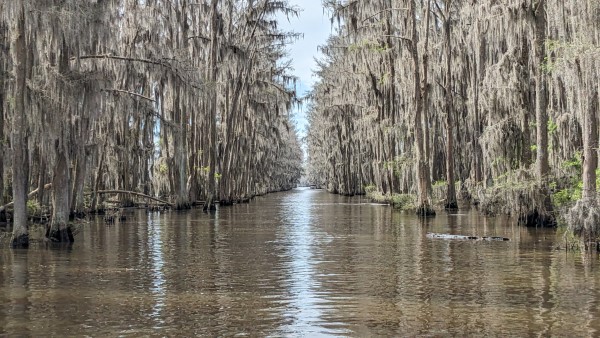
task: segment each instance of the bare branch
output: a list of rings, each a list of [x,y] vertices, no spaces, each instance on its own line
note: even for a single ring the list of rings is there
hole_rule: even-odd
[[[408,11],[408,8],[388,8],[380,11],[364,19],[363,19],[361,23],[363,23],[377,16],[387,12],[398,11]]]

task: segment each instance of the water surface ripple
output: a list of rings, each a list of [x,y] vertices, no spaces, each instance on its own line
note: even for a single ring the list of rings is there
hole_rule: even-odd
[[[504,218],[487,218],[469,210],[456,214],[439,213],[437,218],[420,220],[411,215],[394,212],[388,207],[369,203],[358,197],[343,197],[316,190],[298,189],[257,198],[253,203],[222,208],[210,216],[196,210],[189,212],[150,212],[131,210],[125,222],[107,226],[100,218],[92,221],[70,250],[51,250],[36,246],[27,250],[0,250],[0,335],[13,336],[131,336],[148,335],[171,336],[452,336],[596,336],[600,327],[598,282],[600,277],[597,260],[584,264],[580,255],[556,250],[557,240],[553,230],[520,228]],[[427,238],[427,232],[510,237],[510,242],[456,241]]]

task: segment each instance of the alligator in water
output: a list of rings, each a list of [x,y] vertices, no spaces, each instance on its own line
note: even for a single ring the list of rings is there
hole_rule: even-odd
[[[491,236],[485,236],[481,237],[477,236],[455,235],[449,234],[427,233],[427,237],[430,238],[438,239],[459,240],[476,240],[499,241],[510,241],[510,239],[505,237]]]

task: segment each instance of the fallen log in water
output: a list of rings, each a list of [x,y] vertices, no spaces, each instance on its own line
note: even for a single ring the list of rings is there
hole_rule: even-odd
[[[499,241],[510,241],[510,239],[505,237],[493,236],[485,236],[481,237],[477,236],[455,235],[449,234],[427,233],[426,237],[436,239],[459,240],[476,240]]]

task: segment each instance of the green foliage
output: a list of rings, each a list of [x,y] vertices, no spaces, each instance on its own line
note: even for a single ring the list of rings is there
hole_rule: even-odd
[[[378,191],[374,190],[371,191],[367,193],[367,197],[372,201],[376,203],[388,203],[388,200],[385,195]]]
[[[582,198],[583,182],[580,175],[582,168],[582,159],[581,152],[577,152],[573,158],[563,163],[563,168],[571,169],[575,174],[568,184],[552,194],[552,203],[557,208],[561,208],[570,207]],[[596,186],[600,188],[600,169],[596,169]],[[558,186],[557,182],[553,182],[549,185],[552,190],[556,190]]]
[[[573,158],[564,162],[563,167],[568,169],[569,168],[579,171],[583,170],[582,169],[582,155],[581,151],[577,151],[579,152],[576,152]]]
[[[364,190],[366,194],[368,194],[374,192],[376,190],[376,186],[374,184],[370,184],[365,186],[364,185]]]
[[[168,173],[168,167],[167,163],[163,162],[159,164],[159,173],[164,175]]]
[[[533,152],[536,152],[537,150],[537,146],[538,145],[534,144],[530,146],[530,150]]]
[[[222,175],[219,173],[215,173],[214,176],[216,180],[217,180],[221,179]]]
[[[548,133],[551,135],[555,133],[557,131],[558,127],[558,126],[552,119],[548,120],[548,125],[547,130],[548,128]]]
[[[372,201],[376,203],[381,203],[390,204],[394,209],[403,210],[414,210],[416,203],[416,196],[409,194],[384,194],[379,191],[375,191],[376,187],[373,185],[365,186],[365,190],[368,198]]]
[[[432,187],[434,188],[441,187],[445,187],[447,184],[447,182],[443,180],[439,180],[441,181],[437,181],[433,182]]]
[[[391,198],[391,202],[392,206],[396,209],[405,210],[411,210],[415,208],[416,200],[415,196],[410,194],[393,194]]]
[[[565,224],[561,224],[557,229],[557,238],[561,238],[564,242],[566,249],[573,251],[582,251],[583,247],[581,240],[569,227],[569,226]]]
[[[550,39],[546,39],[545,43],[547,51],[549,52],[556,51],[563,44],[561,41],[557,40]]]
[[[30,215],[36,215],[41,213],[41,208],[37,200],[28,200],[27,203],[27,213]]]
[[[407,167],[413,165],[412,159],[412,154],[408,153],[408,154],[397,156],[391,161],[386,161],[382,164],[384,169],[392,171],[393,175],[397,177],[401,177],[404,172],[405,172]]]
[[[545,44],[546,49],[548,54],[555,53],[559,49],[565,45],[560,40],[546,39]],[[544,57],[544,60],[541,66],[542,71],[547,74],[551,74],[556,68],[556,62],[548,55]]]
[[[546,56],[543,61],[541,67],[542,71],[547,74],[550,74],[555,70],[556,66],[554,62],[547,56]]]
[[[551,198],[553,204],[556,208],[560,208],[565,207],[571,205],[578,200],[581,199],[583,185],[581,181],[574,186],[562,189],[552,194]]]

